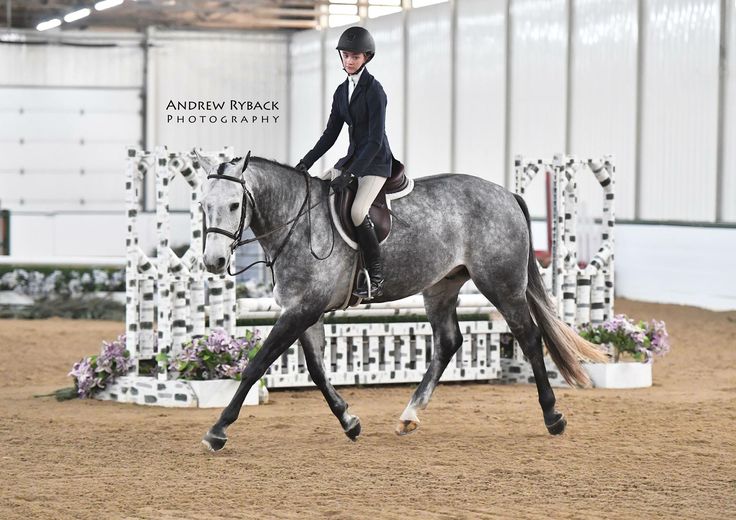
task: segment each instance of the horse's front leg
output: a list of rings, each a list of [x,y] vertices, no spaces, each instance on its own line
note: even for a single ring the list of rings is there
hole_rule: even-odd
[[[324,319],[320,318],[317,323],[308,328],[299,338],[304,354],[307,367],[314,383],[319,388],[333,413],[339,421],[346,435],[353,441],[357,440],[361,427],[359,418],[348,413],[348,405],[335,389],[328,379],[325,373],[323,359],[323,351],[325,344]]]
[[[227,427],[237,420],[244,400],[252,385],[258,382],[268,368],[288,347],[292,345],[303,332],[317,321],[321,315],[323,311],[293,310],[288,309],[283,311],[270,333],[263,343],[255,357],[250,361],[242,375],[242,379],[238,388],[230,403],[223,411],[219,419],[206,434],[201,442],[212,451],[220,451],[228,440],[225,431]]]

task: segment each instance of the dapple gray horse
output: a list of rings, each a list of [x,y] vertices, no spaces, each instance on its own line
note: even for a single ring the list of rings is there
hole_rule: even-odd
[[[503,316],[533,368],[545,425],[551,434],[562,434],[567,421],[555,408],[555,399],[543,361],[542,339],[564,378],[572,384],[587,385],[590,380],[580,364],[580,358],[603,361],[605,356],[561,321],[548,297],[533,253],[527,208],[522,198],[491,182],[470,175],[444,174],[416,179],[412,193],[393,202],[392,209],[399,218],[382,247],[385,269],[384,294],[372,302],[392,301],[422,292],[427,315],[433,331],[433,354],[428,370],[401,415],[396,432],[403,435],[419,427],[418,411],[426,407],[442,373],[463,341],[457,318],[456,307],[459,290],[469,278]],[[325,376],[322,353],[325,342],[323,313],[340,306],[347,299],[356,252],[335,234],[327,200],[331,195],[328,183],[284,165],[258,157],[221,163],[198,157],[208,179],[204,185],[201,202],[207,222],[204,262],[210,273],[222,273],[228,268],[232,252],[241,242],[242,231],[249,226],[271,262],[275,282],[273,294],[282,311],[274,327],[246,369],[234,397],[202,441],[213,452],[222,449],[227,441],[226,428],[237,419],[246,395],[273,362],[298,339],[302,346],[308,370],[348,437],[355,441],[360,432],[360,418],[348,413],[348,406]]]

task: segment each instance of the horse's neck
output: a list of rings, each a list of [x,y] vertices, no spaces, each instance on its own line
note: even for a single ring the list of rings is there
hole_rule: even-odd
[[[266,163],[254,164],[252,188],[257,210],[254,214],[250,226],[255,236],[259,236],[275,229],[296,217],[306,195],[306,184],[303,177],[295,172]],[[260,239],[261,246],[271,254],[282,243],[292,224],[290,223],[283,228]]]

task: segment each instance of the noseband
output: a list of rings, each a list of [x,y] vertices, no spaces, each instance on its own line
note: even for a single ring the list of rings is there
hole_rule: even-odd
[[[232,240],[230,247],[231,253],[241,246],[251,243],[271,234],[291,224],[292,225],[285,239],[270,260],[264,251],[267,259],[254,262],[239,271],[232,273],[229,265],[227,271],[230,276],[236,276],[246,271],[258,263],[264,263],[271,269],[272,281],[275,285],[273,266],[276,260],[291,236],[300,217],[305,214],[304,208],[307,206],[306,213],[308,217],[308,232],[310,251],[317,260],[323,260],[329,257],[334,249],[334,227],[330,225],[332,233],[332,244],[330,250],[326,256],[322,258],[318,257],[312,248],[311,225],[311,209],[322,203],[324,199],[311,206],[307,205],[311,201],[311,186],[309,181],[310,175],[306,172],[302,172],[306,182],[306,196],[296,217],[269,231],[253,238],[241,240],[245,222],[247,201],[249,198],[254,212],[255,210],[255,200],[243,179],[219,173],[207,175],[207,179],[219,179],[239,183],[243,189],[240,220],[238,227],[234,233],[217,227],[205,227],[205,234],[212,233],[224,235]],[[245,172],[252,152],[248,151],[242,171]]]

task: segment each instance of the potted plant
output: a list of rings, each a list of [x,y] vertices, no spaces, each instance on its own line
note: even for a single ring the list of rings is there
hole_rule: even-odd
[[[215,330],[210,334],[193,340],[183,345],[181,352],[167,360],[170,373],[177,379],[186,380],[197,397],[199,407],[223,407],[228,404],[238,387],[244,370],[260,348],[260,338],[257,333],[247,330],[243,338],[232,338],[222,330]],[[260,402],[267,402],[268,391],[262,381],[252,387],[245,399],[245,405],[256,405]]]
[[[595,387],[610,388],[638,388],[651,386],[653,357],[665,355],[670,350],[669,337],[664,322],[653,320],[649,322],[640,321],[636,322],[621,313],[597,326],[588,326],[579,331],[580,335],[589,341],[606,347],[613,359],[611,363],[584,363],[584,367],[589,374]]]
[[[171,356],[163,352],[158,354],[157,361],[167,363],[171,377],[168,382],[151,383],[156,373],[131,378],[127,376],[134,365],[126,348],[125,335],[120,336],[113,342],[104,342],[100,354],[84,358],[74,365],[69,374],[74,378],[75,388],[62,389],[52,394],[59,399],[67,399],[75,397],[111,399],[142,404],[162,403],[165,396],[170,400],[163,406],[171,406],[171,396],[155,395],[159,390],[164,394],[172,394],[171,389],[161,388],[161,384],[187,385],[189,395],[197,407],[224,407],[229,403],[239,385],[244,370],[260,348],[261,344],[258,332],[246,331],[245,336],[240,338],[232,338],[222,330],[215,330],[210,334],[186,343],[178,354]],[[268,392],[263,382],[252,387],[245,400],[245,405],[255,405],[268,402]],[[176,406],[191,406],[191,401],[187,397],[184,403],[177,401]],[[148,389],[149,396],[142,395],[143,390],[137,391],[138,387]]]

